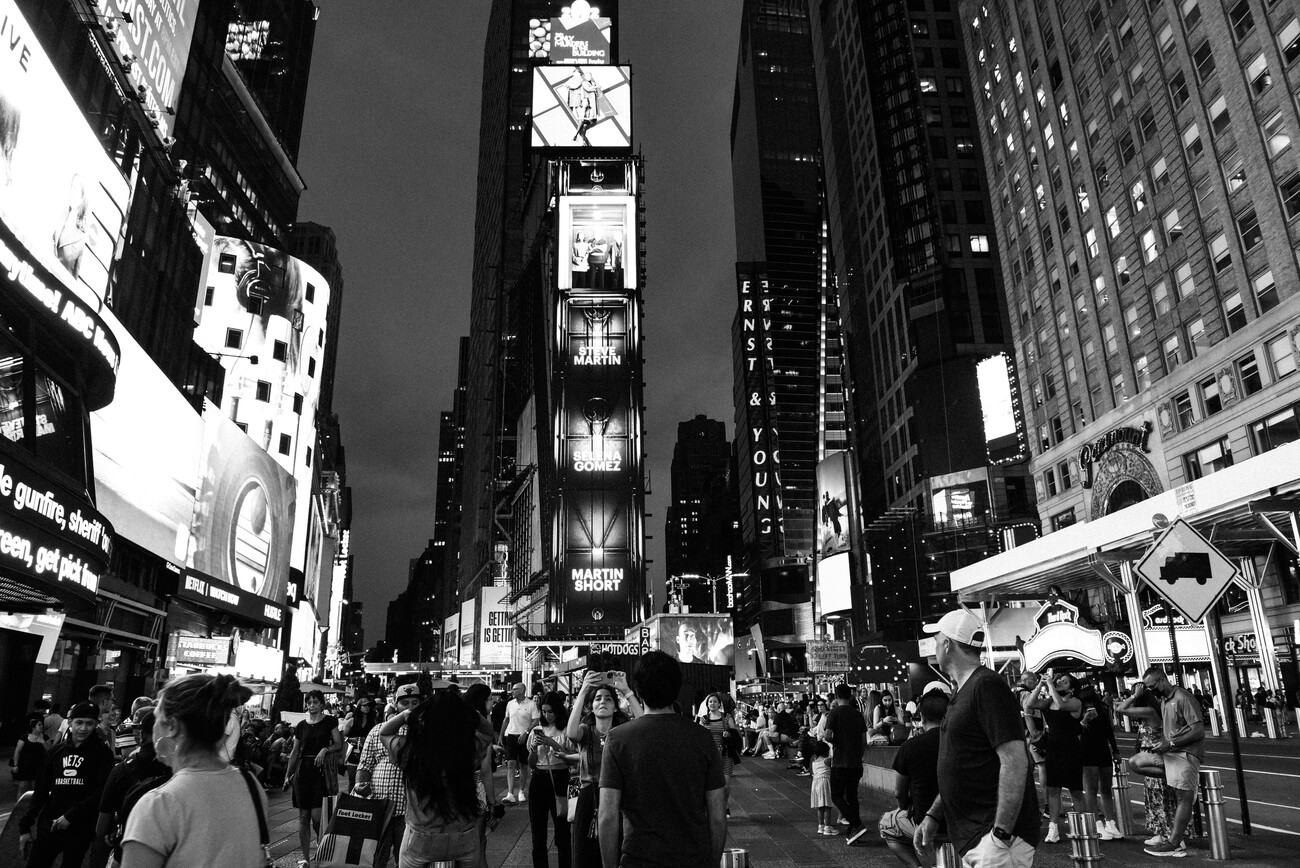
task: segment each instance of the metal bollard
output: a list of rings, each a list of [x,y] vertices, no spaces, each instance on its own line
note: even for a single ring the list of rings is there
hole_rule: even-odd
[[[1243,738],[1249,735],[1246,712],[1243,708],[1237,707],[1235,711],[1237,726],[1237,731]]]
[[[962,868],[962,863],[952,842],[938,845],[935,849],[936,863],[936,868]]]
[[[1091,813],[1071,811],[1067,815],[1067,835],[1071,843],[1071,857],[1076,868],[1089,868],[1099,864],[1104,857],[1100,853],[1099,838],[1096,826],[1096,816]]]
[[[1216,770],[1201,770],[1200,775],[1200,788],[1207,815],[1207,831],[1209,840],[1211,859],[1222,861],[1230,859],[1227,824],[1220,772]]]
[[[1115,822],[1120,833],[1126,837],[1134,834],[1131,805],[1129,801],[1129,776],[1130,772],[1127,760],[1119,759],[1114,762],[1114,767],[1112,785],[1112,794],[1115,805]]]
[[[1263,712],[1267,735],[1268,739],[1277,739],[1279,735],[1277,723],[1277,718],[1275,710],[1270,708],[1264,708]]]
[[[1221,730],[1219,714],[1217,709],[1211,708],[1209,712],[1210,736],[1217,737],[1221,735]]]
[[[720,863],[720,868],[748,868],[748,853],[746,849],[732,848],[728,848],[723,851],[722,857]]]

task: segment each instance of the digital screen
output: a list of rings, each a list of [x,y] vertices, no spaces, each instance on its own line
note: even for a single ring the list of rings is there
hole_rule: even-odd
[[[585,148],[630,149],[632,144],[630,68],[625,66],[588,66],[556,65],[535,67],[533,76],[531,145],[536,148],[581,149]]]
[[[850,555],[847,551],[823,559],[817,565],[816,593],[817,597],[817,610],[823,616],[852,609],[850,585],[851,570]]]
[[[114,248],[120,235],[130,196],[129,184],[105,152],[13,0],[0,0],[0,13],[6,50],[0,60],[0,218],[37,260],[97,311],[105,297]]]
[[[128,68],[128,77],[133,87],[147,86],[144,101],[146,108],[153,111],[162,137],[169,136],[173,117],[167,109],[176,110],[180,86],[184,78],[197,17],[198,3],[193,0],[103,0],[105,22],[116,22],[116,26],[109,28],[119,55],[137,58]]]
[[[976,369],[986,443],[989,459],[995,463],[1004,463],[1022,459],[1025,455],[1025,442],[1023,425],[1018,418],[1018,404],[1015,383],[1009,357],[1005,354],[999,354],[980,361]]]
[[[734,663],[735,641],[731,616],[701,615],[659,615],[652,630],[652,642],[658,649],[674,656],[679,662],[730,666]]]
[[[818,505],[818,554],[821,559],[850,549],[850,500],[848,492],[848,453],[840,451],[827,456],[817,465]]]
[[[570,194],[597,195],[626,195],[630,190],[630,183],[632,172],[631,164],[624,160],[585,160],[583,161],[567,161],[562,164],[565,180],[563,192]]]
[[[635,198],[630,196],[591,197],[587,196],[563,196],[560,201],[558,268],[558,286],[562,289],[578,289],[619,291],[634,288],[636,283],[635,243],[628,243],[635,235]]]
[[[534,57],[544,57],[557,64],[607,64],[611,62],[612,19],[599,16],[599,8],[594,9],[584,0],[576,0],[563,9],[561,17],[550,19],[546,26],[539,20],[533,30],[530,44]]]
[[[504,601],[509,590],[505,585],[484,587],[480,594],[481,617],[479,632],[479,664],[484,666],[497,665],[510,665],[512,661],[514,639],[516,631],[510,604]]]

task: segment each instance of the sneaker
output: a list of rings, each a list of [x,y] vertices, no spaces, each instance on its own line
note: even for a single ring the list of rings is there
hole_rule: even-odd
[[[824,827],[824,831],[820,834],[831,837],[839,836],[841,834],[837,828],[828,825]]]
[[[1105,825],[1113,837],[1112,840],[1122,840],[1125,836],[1119,829],[1115,820],[1108,820]]]
[[[1044,843],[1056,843],[1061,840],[1058,823],[1049,823],[1048,831],[1044,839]]]
[[[517,800],[513,793],[507,793],[502,799],[503,804],[516,804]]]
[[[801,777],[811,777],[811,772],[801,769],[796,772],[796,776]]]
[[[844,826],[849,826],[850,822],[845,818],[842,817],[837,820],[837,825]]]
[[[851,826],[845,830],[846,845],[852,845],[868,832],[866,826],[861,826],[853,827]]]
[[[822,824],[817,826],[817,835],[825,835],[828,826]]]
[[[518,796],[518,803],[522,804],[527,802],[527,798],[526,796],[522,791]]]
[[[1185,857],[1187,853],[1185,846],[1181,843],[1176,845],[1167,841],[1144,849],[1147,854],[1159,857],[1171,857],[1178,858]]]
[[[1144,846],[1155,846],[1165,842],[1166,839],[1161,835],[1157,834],[1150,837],[1143,842]]]
[[[778,758],[778,755],[773,751],[768,751],[762,755],[762,758],[766,760],[774,760]]]
[[[1124,837],[1116,830],[1111,828],[1111,824],[1107,822],[1099,822],[1096,826],[1099,839],[1105,841],[1121,840]]]

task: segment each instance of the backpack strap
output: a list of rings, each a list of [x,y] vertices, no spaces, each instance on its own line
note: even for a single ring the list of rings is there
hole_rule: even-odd
[[[265,865],[273,865],[270,849],[270,836],[266,817],[259,794],[260,786],[247,770],[240,769],[240,773],[246,784],[253,802],[255,813],[257,818],[260,844],[265,856]]]

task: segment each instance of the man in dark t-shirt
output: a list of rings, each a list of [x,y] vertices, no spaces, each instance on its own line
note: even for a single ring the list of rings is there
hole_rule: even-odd
[[[984,868],[1031,868],[1039,841],[1040,825],[1036,795],[1018,703],[1007,684],[995,673],[979,663],[987,625],[974,613],[964,608],[947,613],[936,625],[926,625],[925,631],[935,634],[937,664],[957,687],[941,727],[938,767],[939,794],[917,827],[914,844],[922,853],[931,850],[941,814],[946,820],[949,837],[966,862]]]
[[[895,794],[899,807],[882,815],[879,825],[882,840],[907,868],[920,868],[921,862],[912,844],[916,828],[938,795],[938,763],[940,734],[939,725],[946,714],[949,702],[947,693],[936,688],[923,695],[918,704],[918,713],[922,723],[922,731],[905,742],[896,754],[892,767],[896,774]]]
[[[643,716],[611,730],[606,740],[601,765],[598,823],[602,862],[605,868],[648,868],[654,866],[693,868],[716,868],[720,863],[726,832],[724,777],[721,756],[708,730],[671,711],[683,681],[679,662],[659,650],[642,655],[633,677],[633,688],[646,710]]]
[[[851,845],[861,837],[865,829],[861,820],[858,797],[858,788],[863,772],[863,755],[866,721],[854,702],[851,690],[847,684],[838,684],[835,691],[836,702],[826,716],[823,727],[825,740],[832,745],[830,780],[832,801],[849,824],[845,831],[846,842]]]

